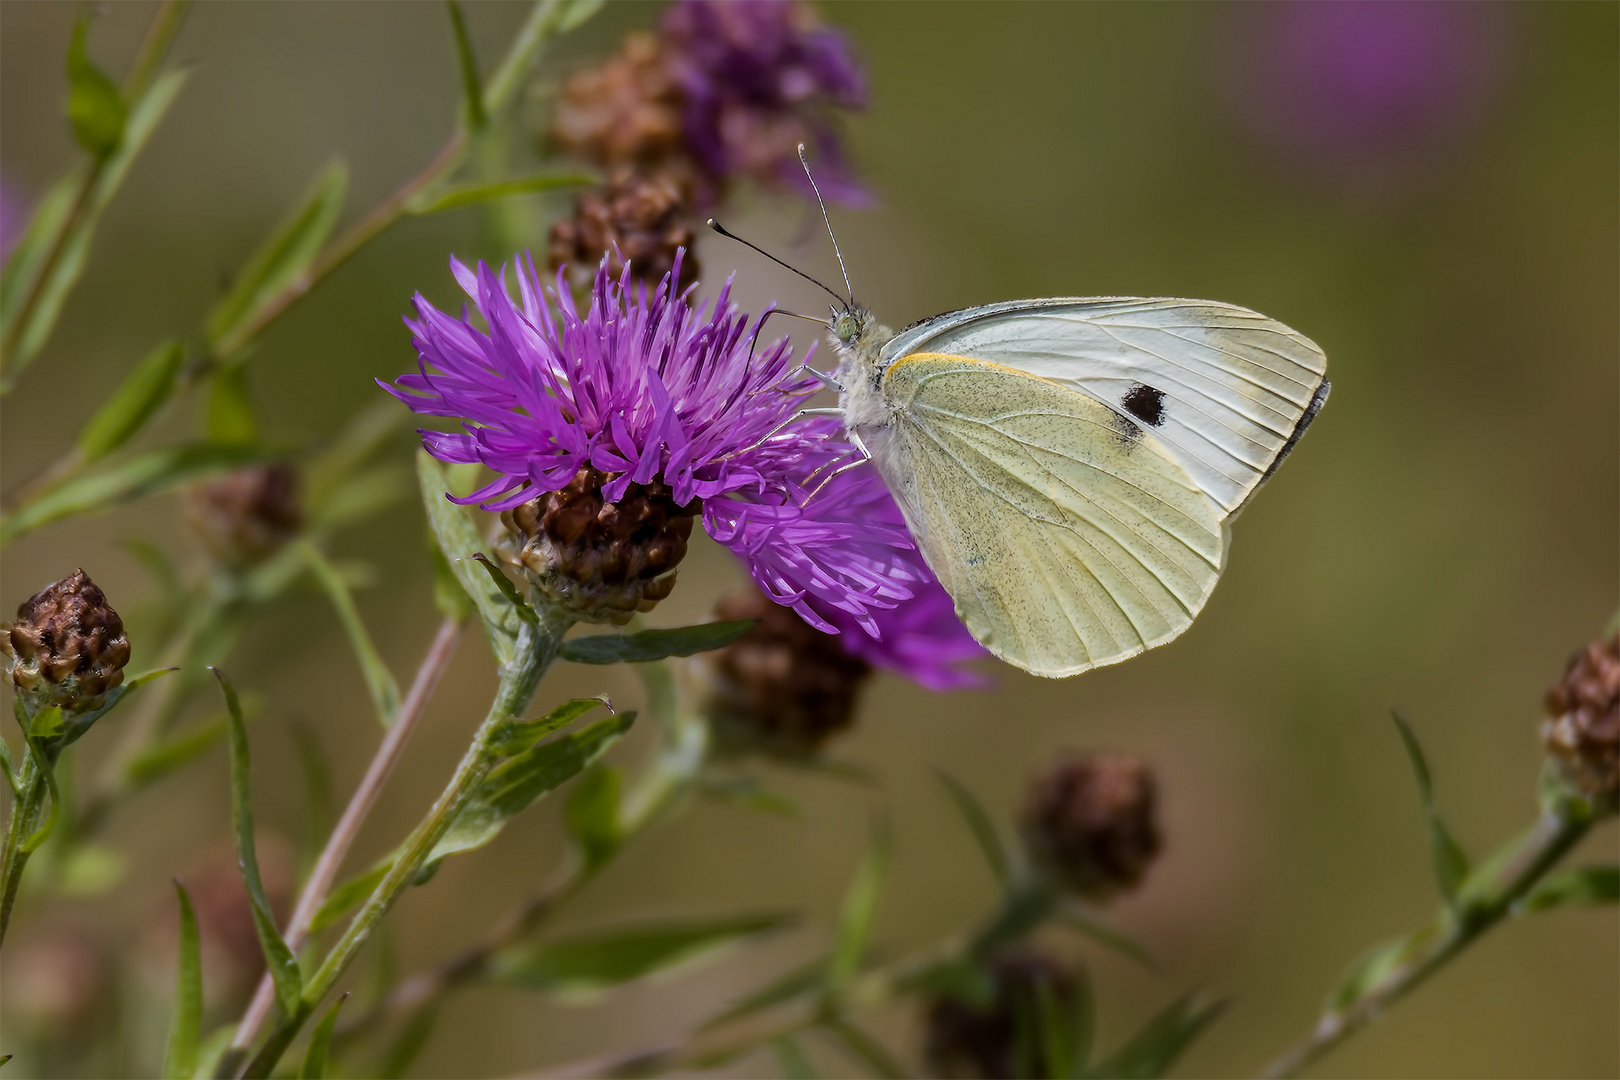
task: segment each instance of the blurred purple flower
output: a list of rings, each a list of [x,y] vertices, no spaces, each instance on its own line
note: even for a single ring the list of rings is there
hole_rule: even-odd
[[[879,613],[910,598],[932,580],[912,549],[911,539],[881,484],[873,490],[841,477],[809,499],[814,484],[852,450],[827,419],[787,423],[817,382],[795,378],[789,341],[752,349],[759,327],[729,303],[729,280],[710,309],[690,307],[687,294],[671,295],[681,267],[678,254],[674,270],[653,291],[631,289],[628,266],[615,283],[601,263],[585,314],[578,312],[560,271],[556,290],[543,289],[531,258],[518,261],[516,301],[506,289],[505,273],[452,261],[452,271],[489,327],[481,332],[464,310],[459,318],[439,311],[418,294],[412,328],[420,369],[381,386],[419,414],[461,419],[461,432],[420,431],[425,449],[443,462],[483,464],[499,474],[495,481],[455,501],[498,512],[565,487],[587,466],[610,475],[601,497],[617,503],[631,484],[664,483],[678,507],[701,499],[705,531],[741,556],[768,595],[831,633],[835,618],[879,635]]]
[[[1243,8],[1220,41],[1216,59],[1235,111],[1244,124],[1293,162],[1348,188],[1383,187],[1400,180],[1452,147],[1477,126],[1504,72],[1507,40],[1505,14],[1493,5],[1423,0],[1299,0]]]
[[[0,172],[0,262],[4,261],[19,238],[27,222],[26,208],[18,197],[15,186],[4,174]]]
[[[784,184],[809,195],[810,190],[798,163],[796,147],[802,141],[815,150],[818,182],[827,198],[847,203],[863,203],[867,198],[847,164],[834,119],[836,109],[858,109],[866,105],[867,85],[845,37],[837,31],[820,25],[807,5],[791,0],[677,0],[664,15],[662,33],[670,68],[684,94],[683,129],[686,146],[703,168],[716,177],[747,176],[759,182]]]

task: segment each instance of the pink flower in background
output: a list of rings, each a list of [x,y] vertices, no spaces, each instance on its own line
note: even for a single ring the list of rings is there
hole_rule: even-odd
[[[1402,187],[1478,129],[1507,71],[1510,15],[1494,5],[1413,0],[1299,0],[1240,8],[1217,40],[1216,70],[1237,119],[1288,164],[1342,189],[1362,191]]]

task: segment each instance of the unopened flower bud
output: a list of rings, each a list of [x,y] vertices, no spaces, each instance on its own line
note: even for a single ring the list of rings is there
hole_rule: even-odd
[[[0,625],[0,652],[6,656],[8,674],[17,691],[30,701],[32,711],[58,704],[65,713],[88,712],[104,705],[107,692],[120,684],[131,652],[122,621],[100,590],[81,569],[39,592],[19,606],[15,622]]]
[[[811,627],[791,609],[772,602],[754,588],[722,598],[715,613],[723,620],[750,618],[760,620],[746,635],[722,649],[706,655],[708,682],[705,705],[722,749],[735,753],[757,751],[784,757],[802,757],[816,752],[828,739],[852,725],[859,692],[872,673],[871,664],[845,650],[841,636],[828,634]]]
[[[930,1075],[953,1080],[1006,1080],[1050,1077],[1039,1025],[1042,1015],[1066,1016],[1073,1012],[1077,991],[1074,977],[1064,965],[1048,955],[1025,949],[1006,951],[990,958],[988,974],[993,987],[989,1001],[975,1004],[956,997],[939,997],[928,1006],[924,1051]]]
[[[195,486],[187,492],[185,503],[190,523],[211,552],[224,563],[253,564],[264,560],[297,535],[304,519],[298,497],[298,477],[292,466],[282,463],[243,468],[208,483]]]
[[[688,201],[680,183],[669,175],[618,172],[603,190],[582,193],[572,217],[555,221],[549,234],[548,259],[553,272],[566,264],[570,269],[570,284],[577,293],[587,292],[598,263],[606,256],[610,275],[617,280],[628,261],[633,279],[655,285],[676,267],[676,253],[686,250],[673,291],[682,292],[699,278],[699,263],[690,251],[697,237],[690,221]]]
[[[583,622],[624,624],[637,612],[649,612],[674,589],[677,567],[685,555],[693,521],[702,508],[698,499],[683,507],[673,503],[668,486],[657,480],[646,485],[630,484],[618,502],[607,502],[601,489],[614,475],[586,467],[564,488],[503,512],[501,517],[511,534],[502,551],[513,563],[523,568],[541,599]]]
[[[1161,848],[1156,808],[1156,785],[1150,769],[1140,759],[1120,753],[1068,756],[1031,780],[1019,822],[1023,843],[1032,861],[1072,892],[1100,903],[1136,886]]]
[[[663,58],[657,38],[645,32],[634,32],[626,36],[620,52],[601,63],[575,73],[567,79],[557,100],[548,138],[556,148],[606,166],[627,163],[647,165],[678,153],[682,142],[682,96]]]
[[[1544,704],[1547,718],[1540,725],[1543,744],[1568,779],[1597,802],[1612,808],[1620,797],[1620,634],[1594,641],[1571,658],[1562,679],[1548,690]]]

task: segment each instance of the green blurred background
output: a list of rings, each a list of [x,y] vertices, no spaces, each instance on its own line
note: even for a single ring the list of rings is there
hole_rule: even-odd
[[[1320,421],[1241,522],[1225,578],[1199,622],[1179,642],[1127,664],[1057,683],[997,669],[997,691],[936,697],[884,676],[869,691],[858,730],[831,751],[880,775],[881,789],[778,770],[769,779],[804,807],[797,822],[701,803],[628,855],[558,923],[581,928],[639,915],[803,908],[802,927],[672,983],[636,987],[599,1003],[561,1004],[514,991],[474,990],[454,998],[416,1074],[501,1074],[671,1035],[818,948],[861,853],[876,804],[893,814],[899,856],[876,934],[889,955],[927,944],[972,920],[992,901],[991,885],[932,775],[939,766],[1009,813],[1029,772],[1062,747],[1125,749],[1151,758],[1161,780],[1167,849],[1143,888],[1113,913],[1168,961],[1159,975],[1061,940],[1093,966],[1107,1042],[1188,986],[1231,998],[1232,1008],[1176,1070],[1189,1076],[1249,1073],[1309,1024],[1331,980],[1361,948],[1425,920],[1435,903],[1415,792],[1387,712],[1404,708],[1429,747],[1441,802],[1466,845],[1481,853],[1533,817],[1540,695],[1617,608],[1619,11],[1614,4],[1445,5],[1411,45],[1387,13],[1359,31],[1389,67],[1388,99],[1339,95],[1287,6],[961,4],[828,4],[822,14],[849,33],[871,72],[871,107],[847,127],[854,160],[878,203],[833,214],[859,296],[892,326],[957,306],[1032,295],[1200,295],[1248,305],[1296,326],[1326,349],[1335,392]],[[198,4],[175,48],[193,80],[105,219],[88,272],[51,346],[3,408],[0,485],[9,490],[59,455],[104,392],[156,339],[194,327],[230,271],[334,155],[351,165],[350,220],[428,160],[452,124],[458,91],[442,8],[429,4]],[[1611,908],[1504,927],[1318,1069],[1342,1076],[1614,1076],[1620,1072],[1620,933]],[[266,428],[289,441],[319,439],[415,362],[400,318],[414,289],[450,302],[449,252],[492,256],[473,210],[395,228],[271,331],[249,369]],[[302,821],[286,718],[315,724],[346,794],[377,738],[350,656],[322,600],[287,603],[245,639],[232,675],[271,701],[254,734],[261,822],[294,837]],[[161,1032],[167,980],[151,926],[173,919],[168,882],[226,842],[225,770],[217,753],[127,807],[111,838],[139,856],[116,892],[19,925],[67,925],[155,966],[153,1020]],[[64,54],[76,4],[0,4],[0,158],[9,192],[35,196],[75,158],[62,116]],[[404,971],[444,957],[537,884],[563,851],[549,805],[408,896],[392,918]],[[5,554],[0,600],[8,608],[81,564],[120,608],[137,609],[151,586],[117,541],[134,533],[189,546],[172,499],[35,533]],[[469,638],[358,847],[355,865],[389,847],[437,792],[494,685],[484,647]],[[338,553],[379,567],[361,607],[396,672],[412,671],[435,625],[419,510],[407,501],[346,538]],[[837,272],[801,202],[759,198],[732,208],[730,225],[824,276]],[[710,285],[736,267],[741,301],[819,311],[818,293],[742,250],[708,237],[699,248]],[[727,554],[700,542],[656,623],[697,620],[740,575]],[[618,4],[545,59],[550,76],[603,52],[656,7]],[[121,73],[151,9],[123,3],[97,21],[92,48],[110,71]],[[637,696],[627,677],[574,667],[556,671],[541,694]],[[525,6],[480,2],[468,14],[485,62],[498,55]],[[873,1023],[896,1048],[916,1044],[916,1016],[896,1008]],[[152,1046],[129,1044],[105,1067],[132,1070]],[[1613,858],[1612,825],[1579,854]]]

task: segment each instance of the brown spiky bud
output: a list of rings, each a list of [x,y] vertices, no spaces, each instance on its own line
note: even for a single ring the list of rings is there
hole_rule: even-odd
[[[1137,885],[1161,848],[1156,809],[1156,784],[1145,762],[1125,754],[1104,753],[1066,757],[1031,780],[1020,819],[1022,841],[1033,863],[1077,895],[1101,902]]]
[[[601,259],[608,257],[610,275],[617,280],[628,260],[633,278],[653,286],[673,269],[678,249],[687,249],[674,290],[678,294],[698,279],[700,265],[691,251],[696,235],[688,217],[688,201],[680,183],[666,174],[618,171],[604,189],[581,194],[572,217],[556,221],[549,232],[548,259],[553,272],[565,264],[570,268],[570,282],[576,293],[586,291]]]
[[[606,501],[600,488],[615,476],[586,467],[564,488],[502,513],[501,518],[512,536],[502,545],[503,554],[524,570],[542,600],[584,622],[624,624],[637,612],[651,611],[674,587],[677,567],[685,555],[694,517],[702,510],[698,499],[683,507],[676,505],[662,482],[631,484],[617,503]]]
[[[566,80],[557,99],[548,137],[555,148],[605,166],[624,164],[649,165],[678,154],[682,140],[681,93],[669,71],[656,38],[645,32],[634,32],[626,36],[620,51],[602,63],[576,72]]]
[[[930,1075],[952,1080],[1042,1078],[1051,1076],[1039,1027],[1043,1015],[1069,1016],[1077,1003],[1077,983],[1068,968],[1050,956],[1025,949],[1003,951],[988,961],[988,977],[993,988],[988,1001],[973,1004],[956,997],[938,997],[927,1008],[924,1050]]]
[[[299,500],[297,472],[288,464],[278,463],[241,469],[187,491],[185,503],[191,524],[215,557],[226,563],[251,564],[262,561],[296,536],[304,521]]]
[[[101,590],[81,569],[35,594],[18,607],[16,621],[0,625],[0,651],[6,655],[9,675],[18,692],[29,697],[35,709],[57,704],[67,713],[92,711],[104,704],[107,692],[120,684],[131,652],[122,621]]]
[[[1604,805],[1613,806],[1620,797],[1620,634],[1594,641],[1570,659],[1562,679],[1548,690],[1544,704],[1547,718],[1541,724],[1541,736],[1548,753],[1558,762],[1567,777],[1588,795]]]
[[[774,603],[753,587],[721,599],[715,612],[723,620],[751,618],[759,621],[744,637],[707,656],[706,706],[722,748],[734,753],[760,752],[783,757],[801,757],[815,753],[830,737],[851,727],[860,691],[873,671],[869,663],[845,650],[840,637],[811,628],[794,610]]]

